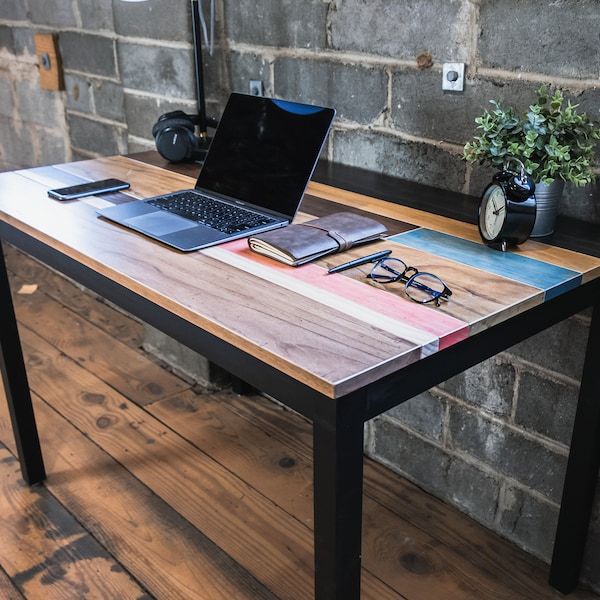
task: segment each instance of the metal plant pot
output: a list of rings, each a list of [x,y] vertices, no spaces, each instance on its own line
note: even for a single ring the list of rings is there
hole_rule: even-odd
[[[550,184],[537,183],[535,188],[536,208],[536,217],[534,227],[530,237],[534,238],[547,236],[553,233],[556,219],[558,212],[559,202],[563,194],[564,184],[563,180],[556,180]]]

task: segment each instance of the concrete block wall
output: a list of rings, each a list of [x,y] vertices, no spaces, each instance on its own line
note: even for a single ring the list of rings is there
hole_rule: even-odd
[[[436,495],[458,504],[478,520],[541,558],[548,559],[551,553],[570,441],[589,322],[588,315],[582,314],[563,322],[390,411],[368,423],[368,453]],[[596,508],[586,556],[585,576],[597,586],[598,568],[598,502]]]
[[[462,147],[475,133],[474,120],[494,97],[523,109],[535,98],[535,90],[543,83],[562,87],[566,95],[597,119],[600,115],[597,32],[600,13],[597,0],[502,0],[396,0],[216,0],[215,48],[212,57],[203,49],[208,116],[218,117],[230,90],[247,92],[249,80],[262,80],[266,95],[335,106],[339,114],[324,153],[329,159],[457,191],[479,195],[492,172],[462,161]],[[585,312],[480,365],[367,424],[366,452],[535,554],[549,560],[590,316]],[[196,110],[188,0],[154,0],[132,4],[111,0],[5,0],[0,15],[0,170],[154,148],[151,130],[159,115],[173,109]],[[65,92],[40,91],[33,33],[58,32],[65,73]],[[567,189],[561,213],[600,223],[599,189],[597,185]],[[584,577],[600,592],[600,509],[597,501],[587,549]],[[466,84],[464,93],[442,92],[442,62],[466,62]],[[170,356],[181,356],[170,344],[151,331],[147,344]],[[202,0],[206,16],[211,0]],[[174,360],[192,364],[192,356]],[[208,370],[200,365],[199,377]]]

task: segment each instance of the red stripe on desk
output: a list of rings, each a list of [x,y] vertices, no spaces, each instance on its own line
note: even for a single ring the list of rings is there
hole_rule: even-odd
[[[275,272],[283,273],[311,286],[333,293],[342,298],[353,302],[387,317],[433,335],[439,339],[440,350],[468,337],[468,324],[443,312],[443,307],[423,306],[400,297],[394,294],[339,274],[328,274],[326,269],[313,264],[306,264],[299,267],[291,267],[256,253],[250,250],[246,238],[223,244],[218,248],[234,253],[247,259],[267,267]]]

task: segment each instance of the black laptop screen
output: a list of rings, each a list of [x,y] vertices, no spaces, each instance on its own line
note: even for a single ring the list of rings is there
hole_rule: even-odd
[[[196,188],[246,202],[285,216],[291,220],[295,215],[327,135],[335,113],[333,109],[235,93],[230,96],[196,184]]]

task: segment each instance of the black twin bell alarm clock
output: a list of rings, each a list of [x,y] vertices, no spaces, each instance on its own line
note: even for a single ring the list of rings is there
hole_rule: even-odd
[[[531,178],[526,175],[523,163],[519,159],[511,158],[506,162],[503,170],[495,174],[491,183],[485,189],[480,202],[478,224],[480,234],[485,244],[495,249],[505,251],[508,245],[519,245],[528,239],[534,227],[536,215],[535,184]],[[520,172],[515,172],[509,168],[512,162],[520,164]]]

